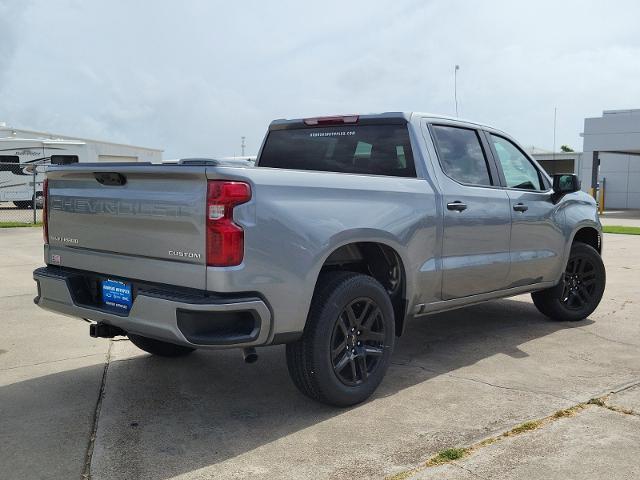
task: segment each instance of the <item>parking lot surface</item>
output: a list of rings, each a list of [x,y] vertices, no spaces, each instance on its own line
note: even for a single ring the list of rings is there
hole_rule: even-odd
[[[397,345],[391,369],[371,401],[351,409],[335,409],[312,402],[298,392],[288,378],[283,347],[260,348],[257,364],[245,365],[238,351],[200,351],[184,359],[155,358],[135,348],[126,338],[113,341],[91,339],[85,322],[41,311],[31,302],[36,290],[30,272],[43,261],[40,229],[0,229],[0,298],[3,314],[3,333],[0,337],[0,478],[81,478],[90,474],[92,479],[190,479],[299,478],[326,479],[369,478],[639,478],[640,449],[640,334],[638,284],[640,268],[640,236],[605,235],[605,261],[609,281],[602,304],[588,320],[575,323],[553,322],[540,315],[526,295],[412,321]],[[426,466],[426,462],[437,453],[452,447],[470,448],[463,457],[444,465]],[[501,436],[523,423],[547,419],[521,433]],[[567,409],[572,413],[554,417],[554,413]],[[594,397],[603,400],[585,405]]]

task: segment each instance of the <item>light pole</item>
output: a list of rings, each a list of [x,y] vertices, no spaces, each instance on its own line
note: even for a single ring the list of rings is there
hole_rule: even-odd
[[[243,158],[245,155],[245,136],[241,136],[241,154]]]
[[[454,95],[455,107],[456,117],[458,117],[458,112],[457,91],[457,72],[460,68],[460,67],[457,63],[454,68]]]

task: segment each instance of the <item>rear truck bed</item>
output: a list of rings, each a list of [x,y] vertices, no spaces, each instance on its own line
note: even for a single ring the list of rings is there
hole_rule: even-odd
[[[265,343],[270,332],[271,314],[264,300],[257,293],[235,291],[218,293],[207,291],[207,266],[242,263],[229,248],[229,244],[242,247],[242,229],[224,218],[236,200],[222,199],[222,205],[215,205],[212,195],[225,195],[219,188],[236,183],[207,179],[206,165],[96,164],[79,164],[71,167],[49,170],[46,188],[46,243],[44,251],[46,266],[33,272],[39,291],[34,303],[44,308],[107,325],[95,335],[130,333],[187,346],[251,346]],[[240,183],[243,195],[250,199],[250,186]],[[214,215],[222,216],[215,222],[206,220],[210,207]]]

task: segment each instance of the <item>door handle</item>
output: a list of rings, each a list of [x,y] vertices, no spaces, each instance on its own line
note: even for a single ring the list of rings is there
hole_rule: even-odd
[[[528,206],[522,203],[518,203],[513,206],[513,210],[516,211],[520,212],[524,212],[528,210]]]
[[[460,201],[455,201],[447,204],[447,208],[448,210],[452,210],[460,212],[464,211],[467,207],[468,206]]]

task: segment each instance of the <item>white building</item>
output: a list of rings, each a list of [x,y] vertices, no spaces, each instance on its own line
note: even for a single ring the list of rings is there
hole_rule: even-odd
[[[588,191],[598,183],[605,186],[605,209],[640,209],[640,109],[604,111],[601,117],[585,119],[583,137],[583,154],[581,164],[578,172],[582,182],[583,190]]]
[[[109,162],[144,162],[161,163],[163,150],[155,148],[144,147],[90,139],[69,135],[65,135],[47,132],[14,128],[0,121],[0,154],[5,155],[12,152],[14,143],[21,142],[18,146],[23,146],[28,149],[49,148],[54,155],[56,150],[61,151],[73,151],[73,155],[77,155],[80,162],[98,162],[102,161]]]
[[[42,195],[42,184],[44,177],[44,170],[48,164],[66,164],[80,162],[142,162],[161,163],[163,150],[88,139],[74,136],[14,128],[0,121],[0,202],[12,202],[20,208],[27,208]]]
[[[554,152],[535,148],[526,149],[533,157],[545,170],[550,175],[561,173],[575,173],[579,171],[581,163],[582,153],[580,152]]]

